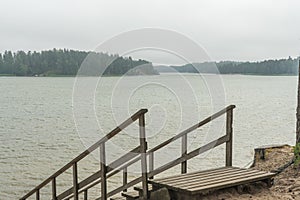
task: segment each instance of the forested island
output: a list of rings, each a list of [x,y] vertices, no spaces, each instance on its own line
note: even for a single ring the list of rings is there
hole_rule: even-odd
[[[237,62],[231,61],[213,62],[209,62],[188,64],[181,66],[157,66],[154,68],[160,72],[167,72],[196,73],[211,73],[216,74],[214,73],[227,74],[234,74],[257,75],[298,75],[298,59],[293,59],[290,57],[286,59],[272,60],[268,60],[257,62]]]
[[[111,55],[107,53],[101,53],[81,51],[62,49],[55,49],[39,52],[28,52],[20,51],[16,52],[6,51],[2,54],[0,54],[0,75],[17,76],[76,76],[81,65],[88,66],[89,70],[83,69],[80,73],[80,75],[93,76],[103,75],[110,76],[115,76],[127,74],[130,75],[154,75],[159,73],[154,70],[152,63],[144,60],[134,60],[130,57],[124,57],[117,55]],[[102,68],[106,71],[101,72]]]

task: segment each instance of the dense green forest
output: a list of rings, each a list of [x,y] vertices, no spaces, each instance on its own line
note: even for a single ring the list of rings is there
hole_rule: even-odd
[[[143,60],[132,60],[131,57],[126,58],[116,55],[110,55],[106,53],[100,53],[60,49],[55,49],[39,52],[30,52],[19,51],[14,53],[10,51],[6,51],[2,54],[0,54],[0,74],[19,76],[75,76],[79,71],[81,75],[95,76],[96,75],[121,75],[126,74],[132,75],[153,74],[157,74],[150,62]],[[78,70],[82,63],[86,66],[85,69]],[[106,69],[106,65],[110,65]]]
[[[28,52],[20,51],[16,52],[6,51],[2,54],[0,52],[0,75],[27,76],[74,76],[79,73],[81,75],[93,76],[106,75],[110,76],[127,74],[130,75],[145,75],[159,74],[155,69],[161,72],[170,72],[175,71],[187,73],[210,73],[233,74],[246,74],[269,75],[298,75],[298,59],[293,59],[290,57],[286,59],[274,60],[269,60],[258,62],[237,62],[231,61],[213,62],[197,63],[180,66],[159,66],[154,69],[151,62],[139,59],[140,60],[134,60],[130,57],[122,57],[118,55],[113,55],[105,53],[100,53],[62,49],[55,49],[39,52]],[[85,66],[85,69],[80,69],[81,64]]]
[[[231,61],[213,62],[197,63],[180,66],[174,66],[164,67],[160,66],[157,70],[161,72],[171,72],[173,69],[179,72],[190,73],[210,73],[233,74],[245,74],[268,75],[298,75],[298,59],[293,59],[290,57],[286,59],[274,60],[269,60],[258,62],[235,62]]]

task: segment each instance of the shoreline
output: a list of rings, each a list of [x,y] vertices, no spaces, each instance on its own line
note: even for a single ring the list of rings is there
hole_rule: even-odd
[[[271,75],[255,74],[234,74],[236,73],[230,74],[221,74],[203,73],[176,73],[160,72],[160,74],[150,74],[140,75],[142,74],[134,75],[104,75],[100,77],[118,77],[126,76],[130,77],[149,76],[170,75],[179,75],[177,74],[186,75],[226,75],[224,76],[228,75],[235,76],[233,75],[240,76],[247,76],[272,77],[295,77],[298,75],[294,74],[275,74]],[[0,74],[0,77],[30,77],[34,78],[51,77],[69,77],[73,78],[80,77],[98,77],[100,76],[86,76],[68,75],[57,75],[39,76],[22,76],[6,74]]]

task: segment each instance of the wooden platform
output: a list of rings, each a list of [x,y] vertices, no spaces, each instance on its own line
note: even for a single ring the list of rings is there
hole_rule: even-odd
[[[270,184],[273,176],[275,176],[275,173],[264,172],[252,169],[245,169],[233,167],[224,167],[221,168],[210,170],[191,173],[185,174],[159,179],[150,180],[149,182],[156,188],[165,187],[171,191],[193,196],[215,190],[227,188],[244,184],[252,183],[260,181],[265,181]]]

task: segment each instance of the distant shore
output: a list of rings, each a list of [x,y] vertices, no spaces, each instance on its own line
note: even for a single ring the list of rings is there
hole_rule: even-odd
[[[295,77],[298,75],[290,74],[275,74],[271,75],[257,74],[222,74],[204,73],[198,73],[182,72],[174,73],[166,72],[162,72],[159,74],[153,74],[137,75],[124,75],[126,76],[130,77],[139,76],[150,76],[165,75],[170,74],[170,75],[174,74],[178,74],[191,75],[195,74],[195,75],[199,74],[204,75],[228,75],[253,76],[291,76]],[[76,75],[41,75],[35,76],[20,76],[12,74],[0,74],[0,77],[34,77],[32,78],[41,77],[79,77]],[[123,75],[102,75],[102,77],[118,77],[125,76]],[[97,76],[85,76],[88,77],[99,77]]]

